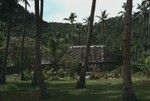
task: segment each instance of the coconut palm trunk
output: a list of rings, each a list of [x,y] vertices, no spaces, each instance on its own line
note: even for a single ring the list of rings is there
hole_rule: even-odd
[[[41,36],[42,38],[41,33],[42,35],[43,22],[43,12],[44,4],[44,0],[41,0],[40,5],[41,5],[40,8],[41,6],[39,14],[41,15],[39,15],[40,17],[39,25],[42,26],[39,28],[42,28],[38,31],[40,31],[40,34],[38,38],[37,38],[39,41],[39,54],[38,58],[39,56],[39,61],[36,61],[39,62],[40,67],[39,68],[39,85],[41,89],[45,89],[44,83],[44,79],[42,71],[41,62],[42,55],[41,52],[40,48],[42,44]],[[38,52],[37,51],[37,53],[38,53]]]
[[[39,37],[41,36],[40,33],[40,23],[39,8],[39,0],[34,0],[35,12],[35,17],[36,31],[36,37],[35,42],[36,40],[35,45],[35,62],[34,71],[32,83],[34,85],[38,85],[39,83],[38,77],[39,73],[38,72],[41,65],[40,62],[41,62],[40,59],[41,58],[39,52],[40,54],[40,42],[38,41],[40,41]]]
[[[148,30],[148,40],[150,37],[150,7],[149,8],[149,17]],[[149,3],[149,7],[150,5],[150,0],[147,0],[147,2]]]
[[[126,10],[124,21],[123,39],[123,65],[122,70],[123,86],[123,99],[121,100],[126,101],[137,101],[134,91],[131,77],[131,73],[130,58],[130,48],[131,38],[130,40],[132,31],[131,27],[132,21],[132,6],[133,0],[127,0],[127,5],[125,10]]]
[[[39,0],[35,0],[35,11],[36,25],[36,39],[35,44],[36,42],[35,47],[35,65],[34,78],[35,82],[34,80],[33,83],[38,85],[41,89],[44,89],[44,81],[42,73],[41,62],[41,48],[40,48],[42,43],[41,42],[42,25],[42,21],[43,9],[43,0],[41,0],[41,10],[39,4],[40,4]]]
[[[26,26],[26,15],[27,7],[27,3],[25,0],[25,5],[24,18],[24,31],[22,37],[21,50],[21,59],[20,68],[20,72],[21,80],[24,80],[25,79],[23,69],[24,71],[25,64],[25,60],[24,62],[25,58],[24,48],[25,42]]]
[[[77,81],[76,86],[76,88],[85,88],[85,83],[86,69],[88,68],[88,64],[90,52],[91,40],[92,42],[91,37],[92,39],[93,29],[94,17],[96,4],[96,0],[94,0],[92,1],[92,5],[90,19],[89,29],[87,37],[87,41],[85,54],[83,62],[80,73],[79,81]]]
[[[7,68],[6,70],[7,66],[7,63],[9,51],[10,40],[10,36],[11,32],[10,33],[11,29],[11,19],[9,16],[8,28],[8,32],[6,41],[5,52],[4,60],[2,70],[0,76],[0,84],[3,84],[1,85],[6,84],[6,72]]]
[[[3,66],[1,71],[0,74],[0,84],[3,84],[1,85],[6,84],[6,73],[7,69],[5,68],[7,68],[7,64],[9,52],[10,41],[11,31],[11,20],[12,12],[11,14],[12,6],[12,2],[10,2],[8,3],[9,11],[8,24],[8,31],[6,39],[5,49],[4,56]]]

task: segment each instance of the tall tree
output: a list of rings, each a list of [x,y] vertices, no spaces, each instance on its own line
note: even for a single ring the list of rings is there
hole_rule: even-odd
[[[21,1],[27,1],[25,0],[3,0],[2,2],[2,6],[5,8],[7,8],[9,13],[8,16],[8,32],[6,38],[5,50],[4,55],[3,67],[0,74],[0,84],[5,84],[6,82],[6,71],[8,58],[9,52],[10,39],[11,33],[12,19],[13,13],[18,6],[18,2]]]
[[[9,52],[10,39],[11,33],[11,24],[12,20],[11,22],[12,17],[12,13],[17,4],[15,0],[5,0],[7,1],[2,1],[2,6],[3,6],[7,8],[8,8],[9,15],[8,16],[8,32],[6,38],[5,50],[4,55],[3,65],[0,72],[0,84],[5,84],[6,82],[6,72],[7,68],[6,70],[8,58]]]
[[[149,5],[149,20],[148,29],[149,35],[150,33],[150,0],[147,0],[147,2]],[[150,35],[149,36],[147,37],[150,37]]]
[[[90,21],[90,17],[85,17],[87,18],[83,18],[84,23],[83,21],[83,23],[88,26],[89,26]]]
[[[72,43],[77,43],[73,41],[76,41],[74,37],[75,33],[75,26],[74,22],[77,20],[74,20],[78,17],[77,16],[75,13],[71,13],[69,17],[70,18],[64,18],[64,20],[69,21],[72,27],[72,34],[70,34],[71,39],[70,40],[74,42]]]
[[[61,33],[58,32],[54,33],[50,33],[49,38],[48,45],[50,53],[50,58],[51,56],[50,61],[52,64],[53,72],[56,72],[56,74],[59,69],[60,65],[59,65],[61,61],[67,50],[65,49],[68,49],[66,43],[67,45],[66,41],[66,37]]]
[[[122,25],[125,15],[126,12],[125,11],[126,3],[124,2],[122,6],[123,10],[124,11],[120,11],[118,14],[121,18],[122,22],[121,23]]]
[[[95,16],[99,18],[100,27],[101,25],[100,31],[105,32],[106,30],[106,25],[107,25],[106,21],[108,17],[109,14],[106,13],[106,10],[105,10],[101,12],[101,16]]]
[[[137,99],[135,95],[132,82],[131,75],[130,59],[130,48],[131,38],[130,40],[132,31],[131,27],[132,23],[132,6],[133,0],[127,0],[127,1],[126,5],[127,4],[125,8],[126,11],[124,21],[123,39],[123,65],[122,70],[123,86],[123,99],[121,100],[126,101],[137,101]]]
[[[89,56],[90,52],[91,40],[93,32],[93,29],[94,17],[96,5],[96,0],[93,0],[92,3],[91,11],[90,18],[89,31],[88,30],[87,40],[85,54],[84,61],[83,61],[80,73],[79,81],[77,81],[76,86],[76,88],[85,88],[85,82],[86,70],[88,67]]]
[[[64,20],[68,21],[72,24],[74,24],[75,20],[76,22],[75,18],[77,18],[77,15],[75,13],[71,13],[69,17],[70,18],[64,18]]]
[[[42,58],[41,53],[41,43],[42,45],[41,40],[42,26],[43,8],[44,0],[40,0],[42,1],[40,3],[39,0],[34,0],[35,4],[35,11],[36,27],[36,40],[35,44],[36,42],[35,47],[35,67],[33,79],[32,83],[36,85],[40,85],[38,86],[42,89],[44,89],[44,79],[42,74],[41,61],[41,56]]]
[[[27,21],[26,23],[26,18],[27,6],[29,6],[29,4],[27,0],[22,0],[24,3],[25,4],[24,9],[24,31],[22,35],[22,39],[21,48],[21,54],[20,67],[20,72],[21,80],[24,80],[25,79],[23,70],[25,65],[25,61],[23,60],[25,60],[25,56],[23,55],[25,55],[24,50],[24,44],[25,40],[26,28],[27,26],[26,25]]]
[[[139,20],[141,23],[141,42],[142,48],[146,43],[147,45],[148,35],[149,31],[148,33],[149,19],[149,9],[148,9],[150,6],[147,0],[143,0],[141,4],[138,4],[138,8],[137,6],[138,12],[135,13],[135,17],[139,18]]]

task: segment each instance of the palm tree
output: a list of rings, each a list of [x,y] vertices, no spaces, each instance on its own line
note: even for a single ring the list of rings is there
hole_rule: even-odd
[[[125,11],[126,10],[124,21],[123,39],[123,58],[124,56],[123,61],[122,73],[123,83],[123,99],[121,100],[126,101],[137,101],[137,99],[135,95],[132,82],[131,77],[130,59],[130,47],[131,39],[130,41],[132,31],[131,27],[132,23],[131,24],[132,20],[132,6],[133,0],[127,0],[126,7]]]
[[[20,66],[20,70],[21,80],[24,80],[25,79],[23,71],[25,65],[24,62],[24,57],[25,59],[24,52],[24,44],[25,40],[26,28],[26,18],[27,6],[30,6],[27,0],[20,0],[24,2],[25,6],[24,11],[25,9],[24,14],[24,31],[22,35],[22,41],[21,45],[22,43],[21,48],[21,55]]]
[[[84,23],[83,21],[83,23],[88,26],[89,26],[90,20],[90,15],[89,17],[83,18]]]
[[[75,13],[71,13],[69,17],[70,18],[64,18],[64,20],[68,21],[72,24],[75,24],[73,23],[77,20],[74,20],[78,17],[77,16]]]
[[[148,6],[149,15],[148,28],[148,38],[146,39],[149,39],[150,37],[149,33],[150,35],[150,0],[146,0],[146,2]]]
[[[87,33],[88,31],[89,26],[90,22],[90,15],[89,17],[83,18],[84,23],[83,21],[84,25],[84,31],[83,29],[84,32],[82,33]],[[86,36],[85,37],[86,39]]]
[[[148,30],[149,18],[149,9],[148,11],[149,5],[146,0],[144,0],[143,2],[142,0],[141,6],[139,3],[137,8],[139,11],[135,13],[135,17],[137,17],[141,22],[141,26],[142,24],[141,29],[141,33],[142,37],[141,35],[142,41],[143,43],[146,39],[144,38],[147,38],[148,34]]]
[[[93,29],[94,17],[96,5],[96,0],[94,0],[92,1],[92,5],[90,17],[89,31],[87,37],[86,49],[85,54],[84,61],[83,61],[80,73],[79,81],[76,82],[76,88],[85,88],[85,82],[86,70],[88,67],[88,63],[90,51],[91,41],[92,36],[93,32]]]
[[[35,85],[40,85],[38,86],[42,89],[46,88],[44,86],[44,81],[42,73],[41,62],[41,48],[40,50],[41,44],[41,40],[42,26],[43,8],[44,0],[41,0],[41,2],[38,1],[40,0],[35,0],[35,11],[36,25],[36,40],[35,44],[36,42],[35,47],[35,67],[33,79],[32,83]],[[41,3],[41,5],[39,4]]]
[[[99,22],[101,25],[99,26],[101,26],[100,30],[103,32],[107,31],[106,30],[106,21],[109,14],[106,13],[106,10],[105,10],[101,12],[101,16],[95,16],[98,17],[100,19]]]
[[[8,19],[8,33],[6,37],[5,51],[4,56],[3,67],[1,68],[0,77],[0,84],[5,84],[6,82],[6,70],[8,58],[9,52],[10,39],[11,33],[11,21],[12,17],[11,17],[13,13],[11,12],[13,12],[15,7],[16,7],[17,4],[15,0],[6,0],[1,3],[3,3],[7,5],[8,10],[9,14]]]
[[[69,17],[70,18],[64,18],[64,20],[69,21],[72,27],[72,34],[70,34],[71,39],[69,40],[73,41],[77,41],[74,39],[75,31],[75,26],[74,22],[77,20],[74,20],[78,17],[77,16],[75,13],[71,13]],[[72,42],[75,43],[77,42]]]
[[[53,32],[55,33],[50,33],[49,38],[48,44],[50,52],[51,58],[50,60],[52,64],[53,72],[55,72],[56,75],[58,70],[59,70],[59,66],[61,66],[59,64],[61,61],[67,50],[67,46],[65,41],[65,37],[62,33],[58,32]],[[62,51],[59,51],[60,50]]]
[[[143,0],[141,4],[138,4],[137,10],[138,8],[138,13],[137,11],[134,15],[135,20],[139,20],[140,22],[140,34],[141,32],[140,37],[140,46],[142,50],[142,51],[140,52],[145,53],[145,50],[149,43],[149,22],[150,20],[149,15],[150,15],[149,11],[150,5],[148,0]],[[137,57],[138,62],[141,58],[138,57],[144,57],[144,54],[141,54],[142,55]]]
[[[12,13],[17,6],[18,2],[21,1],[21,0],[6,0],[1,3],[3,3],[7,5],[9,13],[8,20],[8,32],[6,42],[5,50],[5,54],[4,59],[3,66],[2,70],[0,74],[0,84],[5,84],[6,82],[6,70],[8,57],[9,51],[10,38],[11,34],[11,24],[12,14],[14,13]],[[26,0],[22,0],[23,1],[25,1],[28,2]]]
[[[125,13],[126,5],[126,3],[123,3],[122,7],[123,9],[123,11],[121,11],[117,14],[121,17],[122,21],[122,24],[125,16],[126,11]]]
[[[148,32],[150,32],[150,6],[149,6],[149,24],[148,24],[149,26],[148,26]],[[149,5],[150,5],[150,0],[148,2],[149,2]],[[150,37],[150,35],[148,37]],[[150,34],[150,33],[149,34]]]

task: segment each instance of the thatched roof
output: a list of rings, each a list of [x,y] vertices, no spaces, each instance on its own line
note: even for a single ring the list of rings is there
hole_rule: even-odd
[[[116,55],[112,53],[107,50],[106,49],[104,45],[92,45],[90,49],[89,64],[100,64],[115,63],[121,63],[122,61],[122,60],[121,56]],[[86,46],[70,46],[69,49],[69,54],[73,56],[77,56],[81,58],[81,60],[83,60],[85,52]]]
[[[121,64],[122,62],[122,57],[112,53],[107,50],[106,49],[104,45],[92,45],[90,50],[89,63],[90,64],[110,64],[108,63],[115,64]],[[68,56],[72,58],[80,58],[81,61],[83,61],[85,54],[85,52],[86,46],[70,46],[66,54],[64,55],[67,56]],[[51,61],[49,61],[51,60],[47,58],[43,58],[41,63],[43,64],[41,65],[52,65]]]

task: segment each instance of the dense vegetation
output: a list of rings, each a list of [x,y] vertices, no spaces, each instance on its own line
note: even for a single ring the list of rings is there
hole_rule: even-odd
[[[25,8],[18,4],[19,0],[5,0],[7,1],[0,0],[0,75],[2,80],[3,72],[4,69],[5,73],[10,75],[14,74],[18,74],[21,76],[21,80],[32,80],[33,85],[34,84],[43,82],[42,79],[47,80],[53,80],[68,79],[69,76],[73,80],[78,73],[81,78],[80,72],[87,66],[80,65],[80,62],[78,58],[72,57],[68,55],[69,46],[87,45],[86,55],[88,58],[88,46],[93,45],[104,45],[107,50],[112,53],[119,56],[123,56],[122,52],[124,47],[122,45],[124,40],[122,40],[122,35],[127,25],[128,28],[128,23],[132,24],[131,30],[132,29],[131,41],[130,45],[131,49],[130,58],[131,56],[131,65],[132,73],[136,75],[143,74],[149,78],[150,74],[150,11],[150,4],[149,0],[143,0],[138,6],[136,12],[132,13],[132,22],[127,22],[126,20],[128,15],[127,8],[128,2],[124,3],[123,7],[125,11],[120,11],[116,17],[108,18],[108,14],[106,10],[102,11],[100,15],[95,16],[92,8],[90,17],[85,17],[83,23],[76,23],[76,18],[79,16],[72,12],[68,18],[63,18],[69,23],[56,23],[43,21],[42,18],[43,13],[42,8],[38,7],[39,4],[37,4],[35,14],[27,12],[27,7],[30,7],[27,0],[22,0],[25,4]],[[105,65],[101,74],[95,72],[91,74],[91,79],[106,78],[120,78],[121,65]],[[99,22],[95,22],[93,26],[94,17],[99,18]],[[49,64],[44,65],[47,60]],[[85,58],[84,63],[88,64]],[[43,90],[46,87],[40,86]],[[42,66],[39,61],[43,61]],[[42,5],[42,0],[40,1],[41,5]],[[39,73],[42,71],[43,69],[43,73]],[[110,69],[109,67],[114,68]],[[85,75],[82,76],[85,77]]]
[[[56,47],[62,46],[67,48],[67,46],[76,45],[85,45],[86,43],[85,41],[86,37],[88,21],[88,18],[83,19],[86,21],[82,24],[83,23],[76,23],[74,22],[76,17],[74,19],[73,15],[69,15],[73,17],[69,19],[70,23],[71,24],[59,23],[50,23],[44,22],[42,38],[44,39],[42,43],[45,48],[49,50],[47,51],[51,51],[54,50],[50,48],[54,48],[53,43],[55,43]],[[114,53],[119,54],[121,53],[122,47],[122,39],[121,41],[122,36],[123,24],[122,26],[123,20],[123,13],[122,16],[119,12],[119,16],[118,16],[111,18],[107,18],[107,14],[106,11],[102,11],[100,16],[99,17],[99,22],[94,23],[94,33],[92,39],[92,45],[105,45],[108,50]],[[148,28],[149,24],[148,20],[149,20],[148,12],[149,8],[143,3],[138,5],[140,6],[137,8],[138,12],[134,12],[133,17],[133,30],[131,47],[132,59],[132,63],[137,65],[142,64],[149,58],[147,54],[143,54],[149,49],[150,45],[149,38],[148,32],[149,33]],[[24,28],[24,24],[22,22],[24,19],[24,9],[21,5],[17,5],[17,9],[19,10],[14,11],[13,15],[10,15],[13,17],[11,27],[11,39],[12,46],[11,44],[10,47],[14,48],[12,45],[16,45],[15,47],[18,47],[18,51],[21,51],[20,46],[21,48],[21,44],[16,44],[21,41],[22,34],[24,33],[24,29],[26,29],[25,37],[25,42],[29,42],[32,43],[25,47],[32,47],[33,49],[34,44],[35,28],[34,24],[35,18],[33,13],[25,12],[26,14],[26,24],[27,22],[26,28]],[[5,37],[7,34],[8,29],[7,28],[8,23],[7,23],[9,18],[7,15],[9,11],[5,8],[1,8],[2,13],[1,14],[1,28],[0,32],[1,38],[1,47],[4,46],[5,41]],[[29,51],[27,55],[33,52],[31,49],[26,49],[26,51]],[[15,53],[12,51],[14,50],[10,51],[10,59],[14,57],[11,57],[11,53]],[[21,52],[16,52],[18,53],[16,57],[17,58],[19,58],[20,54],[19,53]],[[17,59],[12,59],[12,61],[17,62]],[[53,53],[49,52],[49,56]],[[60,48],[60,51],[64,50],[62,49]],[[70,20],[73,19],[73,22]],[[72,30],[74,30],[73,34]],[[15,64],[17,63],[12,63]]]

